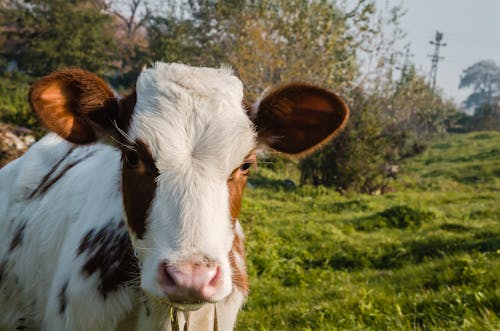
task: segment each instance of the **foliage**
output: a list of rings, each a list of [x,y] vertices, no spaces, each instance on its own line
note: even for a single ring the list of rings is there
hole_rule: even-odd
[[[180,20],[176,17],[171,15],[167,17],[157,16],[152,17],[148,22],[146,27],[148,31],[150,50],[149,56],[154,60],[159,60],[167,62],[178,62],[194,64],[198,64],[199,59],[203,54],[203,48],[197,46],[196,36],[193,32],[194,30],[193,22],[189,20]]]
[[[236,69],[244,82],[249,99],[254,100],[268,87],[285,82],[302,80],[339,90],[346,87],[357,75],[356,48],[376,33],[364,27],[373,13],[373,3],[363,0],[357,1],[357,6],[348,13],[340,9],[335,3],[324,1],[280,1],[222,1],[200,0],[187,2],[176,11],[172,8],[169,15],[153,16],[147,26],[152,58],[187,62],[192,64],[215,65],[228,62]]]
[[[359,30],[353,17],[360,21],[369,20],[372,13],[362,1],[358,1],[359,7],[349,16],[333,3],[324,1],[295,1],[262,1],[243,13],[240,21],[244,23],[236,39],[232,51],[228,53],[229,62],[237,68],[244,82],[249,100],[254,100],[267,88],[282,83],[296,81],[304,81],[340,91],[345,90],[354,80],[358,73],[355,50],[361,43],[360,39],[369,38],[370,32]]]
[[[386,179],[383,175],[385,161],[385,150],[389,142],[383,131],[383,124],[381,118],[372,108],[374,99],[367,99],[364,94],[360,91],[351,109],[350,121],[344,131],[331,143],[321,151],[310,157],[301,161],[300,166],[302,184],[310,183],[316,185],[320,184],[333,187],[340,191],[348,190],[369,193],[373,193],[384,188],[386,184]]]
[[[499,103],[495,105],[484,104],[480,107],[476,109],[474,114],[465,118],[464,124],[465,128],[469,131],[484,130],[500,130],[500,98]]]
[[[498,189],[500,185],[500,151],[498,146],[499,132],[454,135],[433,144],[421,155],[405,160],[403,174],[394,182],[397,192],[381,196],[359,195],[340,195],[335,190],[322,187],[305,186],[289,189],[258,184],[250,177],[251,186],[247,189],[241,221],[247,236],[248,265],[251,283],[250,297],[238,319],[237,329],[250,330],[495,330],[500,327],[500,254],[500,211],[498,203]],[[285,179],[260,166],[257,175],[261,184],[267,176],[270,183]]]
[[[14,72],[14,73],[7,74],[0,78],[0,122],[15,123],[21,124],[26,127],[35,128],[37,127],[37,120],[35,115],[30,108],[27,99],[31,78],[23,74]]]
[[[454,124],[449,122],[458,112],[451,102],[445,101],[431,90],[422,77],[417,74],[413,68],[407,68],[398,82],[394,82],[394,86],[386,85],[388,89],[370,92],[358,89],[352,91],[350,95],[351,118],[345,131],[322,151],[305,160],[300,163],[301,183],[321,184],[334,187],[340,191],[352,191],[376,194],[386,192],[391,189],[390,182],[397,173],[401,159],[421,153],[432,140],[446,133],[448,128]]]
[[[500,130],[500,69],[493,60],[482,60],[470,66],[464,70],[460,80],[459,88],[472,88],[473,92],[465,102],[466,107],[474,109],[474,114],[468,118],[464,118],[464,126],[469,130]]]
[[[116,43],[119,56],[112,61],[117,64],[116,73],[110,77],[110,82],[119,89],[128,88],[132,87],[135,83],[136,78],[143,66],[149,64],[149,47],[147,39],[146,23],[148,22],[157,8],[152,7],[150,0],[93,0],[102,5],[102,10],[113,17],[113,29],[112,36]]]
[[[454,115],[459,112],[452,102],[444,100],[439,94],[436,94],[426,82],[424,77],[417,74],[416,70],[412,66],[403,72],[402,76],[396,84],[396,88],[385,113],[386,119],[392,127],[396,127],[402,131],[411,133],[415,142],[423,144],[428,143],[431,137],[436,133],[440,134],[445,133],[449,124],[445,121]]]
[[[464,70],[460,80],[459,88],[472,88],[474,92],[469,96],[465,102],[466,107],[476,109],[476,116],[481,110],[484,105],[495,105],[498,101],[500,97],[500,69],[493,60],[482,60],[470,66]]]
[[[93,1],[81,0],[70,1],[60,0],[13,0],[0,12],[8,28],[9,44],[4,46],[3,55],[8,61],[12,60],[16,61],[19,69],[33,76],[40,76],[62,67],[81,67],[102,74],[107,73],[112,67],[112,61],[117,57],[115,46],[111,32],[111,17],[100,10]]]
[[[376,217],[389,227],[400,228],[402,229],[410,227],[419,227],[425,222],[433,220],[435,217],[435,213],[427,211],[423,211],[418,209],[412,208],[405,205],[398,205],[389,208],[383,211],[376,214]]]

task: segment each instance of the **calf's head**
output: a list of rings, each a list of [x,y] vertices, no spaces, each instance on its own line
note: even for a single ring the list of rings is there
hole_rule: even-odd
[[[80,145],[98,141],[115,146],[122,152],[121,183],[125,217],[141,267],[141,285],[150,295],[175,304],[188,305],[219,301],[229,295],[235,286],[246,287],[234,279],[240,271],[235,270],[234,253],[239,225],[236,220],[240,211],[242,194],[249,168],[255,161],[255,151],[266,146],[287,154],[304,154],[326,141],[343,127],[348,117],[348,109],[341,99],[329,91],[304,84],[287,85],[270,92],[252,107],[243,106],[243,87],[241,81],[228,69],[195,68],[179,64],[158,63],[140,73],[134,93],[122,98],[116,97],[106,83],[94,74],[78,69],[61,70],[45,77],[33,85],[30,94],[30,104],[47,127],[69,141]]]

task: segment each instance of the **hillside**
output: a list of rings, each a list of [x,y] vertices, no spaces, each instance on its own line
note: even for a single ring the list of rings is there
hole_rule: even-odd
[[[254,187],[247,190],[241,220],[246,231],[251,291],[249,300],[239,318],[238,330],[500,330],[500,132],[483,132],[452,136],[433,145],[422,155],[407,161],[393,185],[395,192],[381,196],[357,195],[343,196],[330,189],[309,187],[290,188],[274,178],[265,186],[266,169],[259,170],[254,179]]]

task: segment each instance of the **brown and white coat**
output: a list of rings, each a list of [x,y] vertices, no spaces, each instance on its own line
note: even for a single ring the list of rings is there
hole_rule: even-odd
[[[0,330],[158,330],[171,327],[173,316],[182,327],[188,315],[189,330],[232,329],[249,289],[246,272],[242,229],[237,219],[249,167],[256,162],[256,150],[269,148],[291,155],[307,153],[328,140],[345,125],[349,110],[338,96],[326,90],[303,84],[288,85],[272,91],[249,109],[243,106],[243,85],[228,69],[195,68],[179,64],[158,63],[140,73],[134,93],[122,98],[116,97],[104,81],[91,73],[76,69],[61,70],[43,78],[30,90],[30,103],[44,124],[53,132],[38,142],[24,156],[0,169],[0,284]],[[175,316],[169,312],[171,306],[186,313]]]

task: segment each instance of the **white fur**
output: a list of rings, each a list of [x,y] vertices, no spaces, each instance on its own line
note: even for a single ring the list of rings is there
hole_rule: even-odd
[[[155,279],[157,267],[162,260],[179,261],[207,257],[218,262],[222,267],[223,284],[213,299],[218,303],[222,331],[232,328],[244,298],[242,294],[232,287],[228,256],[234,235],[230,226],[227,181],[231,171],[239,166],[246,155],[255,145],[253,128],[242,107],[242,83],[227,69],[194,68],[176,64],[159,64],[141,73],[137,85],[137,103],[128,134],[133,139],[139,139],[148,144],[160,173],[156,193],[147,222],[147,229],[143,239],[132,238],[141,263],[141,287],[131,284],[112,292],[104,299],[98,290],[98,272],[87,278],[81,272],[86,256],[76,254],[85,233],[110,223],[117,224],[125,219],[120,186],[120,152],[110,146],[98,144],[76,148],[48,177],[54,179],[63,168],[78,160],[83,160],[70,169],[47,192],[31,199],[27,198],[52,168],[68,151],[71,145],[51,133],[33,146],[24,156],[0,169],[0,232],[3,238],[0,242],[0,263],[4,262],[5,274],[1,282],[0,301],[0,331],[13,330],[21,324],[31,329],[52,331],[65,330],[156,330],[166,320],[166,306],[155,299],[163,298]],[[26,221],[21,244],[11,251],[9,247],[16,229]],[[206,307],[191,313],[194,321],[206,321],[213,317]],[[59,292],[67,281],[65,314],[61,318]],[[145,300],[152,303],[151,315],[146,314]]]
[[[80,273],[82,262],[75,253],[82,237],[90,229],[104,225],[108,220],[114,218],[119,222],[122,218],[118,168],[121,154],[103,144],[77,148],[51,175],[52,179],[66,165],[83,157],[89,153],[96,153],[71,169],[44,195],[36,199],[25,199],[38,185],[49,169],[66,153],[70,146],[52,133],[34,145],[24,156],[8,165],[0,171],[0,201],[9,201],[7,208],[0,210],[0,233],[7,239],[0,242],[0,258],[8,262],[2,285],[8,291],[0,293],[0,330],[14,328],[18,318],[27,318],[26,326],[37,328],[44,320],[42,330],[85,330],[90,320],[94,322],[97,330],[113,330],[107,326],[117,323],[106,314],[106,309],[114,310],[119,318],[119,312],[131,308],[131,298],[125,293],[113,293],[113,297],[105,303],[97,291],[95,276],[85,280]],[[68,320],[61,320],[57,306],[58,291],[66,280],[70,280],[67,314]],[[28,221],[21,244],[10,253],[9,246],[16,228],[22,221]]]
[[[152,204],[148,221],[148,230],[142,241],[137,244],[144,267],[141,279],[142,287],[155,296],[161,296],[156,279],[157,266],[164,260],[171,262],[187,261],[207,257],[218,262],[222,269],[223,285],[213,299],[217,301],[229,295],[232,289],[228,254],[234,235],[231,228],[228,203],[227,180],[232,171],[240,165],[245,157],[254,146],[254,134],[251,123],[242,107],[243,90],[241,82],[227,69],[194,68],[176,64],[156,64],[154,68],[143,71],[137,83],[137,93],[138,97],[129,135],[134,140],[139,139],[145,142],[149,147],[160,173],[157,183],[156,196]]]

